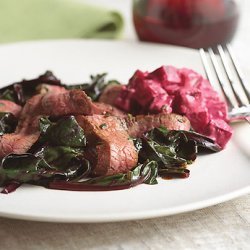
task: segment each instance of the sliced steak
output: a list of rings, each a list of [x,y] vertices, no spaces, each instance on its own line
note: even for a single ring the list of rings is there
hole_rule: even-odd
[[[20,133],[18,134],[14,133],[12,134],[6,134],[1,137],[0,148],[0,158],[1,158],[11,153],[17,154],[21,154],[26,153],[37,140],[39,137],[40,133],[28,134],[24,134]]]
[[[109,175],[126,172],[131,169],[135,167],[138,161],[138,155],[133,144],[133,141],[129,139],[129,136],[126,130],[126,125],[121,122],[121,118],[110,116],[95,115],[93,116],[77,116],[76,118],[79,124],[84,130],[86,134],[90,149],[94,147],[95,151],[91,150],[86,156],[94,167],[93,172],[94,175]]]
[[[107,113],[111,115],[124,114],[117,109],[109,105],[105,104],[97,103],[93,103],[91,99],[86,95],[84,91],[78,90],[72,90],[64,92],[58,94],[56,93],[50,93],[43,95],[37,95],[28,100],[26,104],[23,109],[23,115],[41,115],[54,116],[77,115],[84,115],[103,114]]]
[[[132,137],[136,137],[134,138],[140,137],[146,132],[158,127],[164,126],[170,130],[190,130],[191,126],[189,120],[184,116],[179,115],[175,114],[159,114],[155,115],[141,115],[133,117],[128,117],[127,116],[126,121],[128,128],[128,134]]]
[[[89,116],[77,116],[76,118],[80,126],[84,129],[89,145],[89,150],[86,151],[86,158],[90,161],[92,166],[94,166],[93,173],[96,175],[108,175],[126,172],[136,166],[138,159],[138,155],[133,144],[133,142],[129,137],[141,137],[143,133],[157,127],[164,126],[172,130],[190,130],[190,124],[188,119],[182,116],[173,114],[161,114],[157,115],[153,115],[130,117],[125,118],[112,116],[95,115]]]
[[[99,114],[106,115],[110,115],[120,117],[124,117],[128,115],[126,114],[122,111],[115,107],[111,105],[99,102],[97,102],[95,103],[94,104],[96,108],[96,112]]]
[[[0,158],[1,158],[11,153],[18,154],[22,154],[27,152],[38,139],[40,135],[40,131],[39,131],[38,127],[40,116],[37,116],[33,117],[26,117],[26,119],[19,121],[18,125],[16,129],[15,133],[7,134],[3,134],[5,135],[1,136],[0,143]]]
[[[116,100],[123,88],[123,86],[121,85],[113,84],[115,85],[110,85],[106,87],[101,95],[98,100],[100,102],[112,105],[115,105]]]
[[[22,109],[22,107],[11,101],[7,100],[0,100],[0,112],[12,113],[15,117],[19,117],[20,113]]]
[[[38,127],[40,116],[54,116],[77,115],[81,114],[85,115],[100,114],[104,114],[122,116],[124,112],[121,112],[117,109],[109,105],[105,104],[98,103],[94,104],[88,96],[82,91],[77,90],[67,91],[63,88],[56,86],[50,86],[57,88],[57,92],[48,93],[44,95],[40,94],[33,97],[27,101],[21,113],[17,128],[15,133],[10,134],[6,134],[1,137],[0,144],[0,157],[3,157],[7,154],[11,153],[15,153],[19,154],[24,153],[36,142],[39,137],[39,131]]]
[[[26,153],[32,146],[36,142],[40,135],[39,126],[39,120],[43,114],[39,115],[39,111],[41,100],[45,96],[41,94],[33,97],[27,101],[20,115],[19,121],[15,133],[9,134],[5,134],[1,136],[0,143],[0,159],[10,153],[21,154]],[[60,88],[62,94],[66,90],[61,89]]]
[[[34,96],[30,99],[29,99],[24,107],[22,112],[23,116],[32,115],[32,116],[39,115],[56,116],[60,116],[74,114],[92,114],[93,112],[92,102],[86,95],[83,91],[77,91],[73,90],[57,94],[52,93],[48,93],[44,95],[41,94]]]

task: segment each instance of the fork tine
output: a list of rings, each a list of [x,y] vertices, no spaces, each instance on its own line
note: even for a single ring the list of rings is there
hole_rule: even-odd
[[[221,72],[218,60],[216,57],[214,52],[212,48],[208,48],[208,52],[210,56],[211,61],[216,75],[218,79],[218,81],[224,96],[228,104],[230,110],[234,108],[235,108],[235,106],[231,100],[230,95],[227,88],[224,84],[224,80]]]
[[[199,50],[203,66],[204,67],[207,78],[212,86],[214,81],[213,77],[214,75],[214,70],[212,70],[210,65],[209,64],[205,51],[203,48],[200,48]],[[224,96],[228,104],[230,109],[232,109],[234,106],[231,101],[228,97],[228,96],[223,87],[222,84],[221,80],[219,79],[218,72],[221,72],[219,71],[215,71],[215,74],[219,83]],[[214,64],[211,55],[211,51],[210,53],[210,58],[212,62],[214,68]],[[213,54],[213,51],[212,52]]]
[[[208,80],[209,80],[210,84],[213,84],[213,74],[210,66],[209,65],[205,51],[203,48],[200,48],[199,50],[201,59],[202,59],[203,66]]]
[[[245,83],[243,74],[240,69],[239,65],[235,57],[230,44],[228,44],[227,43],[226,48],[230,57],[232,63],[239,79],[240,81],[240,83],[248,100],[249,105],[250,103],[250,91],[249,87],[247,87],[246,83]]]
[[[250,93],[243,80],[242,74],[237,64],[234,59],[232,52],[229,45],[225,48],[224,46],[218,45],[215,53],[214,48],[203,49],[199,49],[201,60],[208,78],[211,84],[215,82],[212,80],[217,80],[223,94],[229,110],[228,115],[234,120],[240,120],[245,119],[250,125],[250,101],[248,104],[244,104],[240,97],[244,93],[238,94],[239,89],[234,86],[239,87],[238,83],[234,83],[235,73],[237,74],[242,83],[243,88],[249,102]],[[215,55],[219,51],[219,56]]]
[[[228,60],[225,54],[223,47],[220,45],[218,45],[217,48],[219,52],[220,57],[222,62],[223,67],[228,78],[229,83],[236,100],[238,104],[238,106],[243,106],[244,104],[241,100],[241,99],[237,91],[234,80],[233,79],[232,71],[231,71]]]

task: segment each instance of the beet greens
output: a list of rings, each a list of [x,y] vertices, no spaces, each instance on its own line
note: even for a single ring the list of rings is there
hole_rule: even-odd
[[[188,177],[190,171],[186,169],[187,165],[192,163],[196,159],[198,152],[198,148],[205,148],[212,151],[217,152],[222,149],[215,143],[211,139],[197,133],[190,131],[186,131],[168,130],[165,128],[156,128],[145,134],[143,138],[136,141],[138,148],[138,143],[141,143],[139,154],[139,159],[142,163],[147,160],[156,161],[158,164],[158,172],[159,176],[169,178],[184,178]]]
[[[3,88],[1,88],[0,93],[0,99],[3,99],[12,101],[18,104],[23,106],[29,98],[36,94],[36,88],[41,84],[45,84],[56,85],[60,86],[61,85],[61,81],[55,77],[53,73],[50,71],[46,71],[45,73],[36,78],[29,80],[23,80],[19,82],[16,82]]]
[[[145,134],[142,138],[133,140],[139,154],[139,164],[132,170],[125,173],[108,176],[97,177],[93,178],[90,174],[91,168],[89,161],[85,159],[84,154],[87,143],[83,129],[79,126],[74,116],[68,116],[52,122],[49,118],[44,117],[40,119],[40,128],[41,134],[39,139],[33,146],[28,153],[19,155],[11,154],[3,158],[0,167],[0,186],[6,186],[2,192],[8,193],[23,183],[27,183],[45,186],[46,188],[81,191],[98,191],[117,190],[129,188],[142,183],[153,185],[157,183],[157,177],[160,176],[166,178],[185,178],[189,176],[189,171],[186,167],[195,160],[199,146],[214,151],[219,151],[221,148],[208,138],[191,131],[180,131],[168,130],[165,128],[156,128]]]
[[[30,80],[23,80],[19,82],[16,82],[5,87],[0,89],[0,99],[12,101],[22,106],[26,103],[27,100],[37,93],[38,86],[42,84],[46,84],[64,87],[69,90],[76,89],[83,90],[93,101],[97,101],[99,97],[106,87],[111,84],[121,84],[115,80],[106,80],[107,73],[104,73],[90,76],[90,81],[86,83],[76,84],[67,85],[62,83],[60,79],[58,79],[51,71],[47,71],[38,77]]]
[[[88,83],[79,84],[75,85],[64,85],[65,88],[70,90],[73,89],[79,89],[84,91],[93,101],[97,101],[101,94],[107,86],[108,86],[112,84],[120,84],[119,82],[115,80],[111,80],[107,81],[106,79],[107,73],[102,73],[104,74],[91,75],[90,78],[90,82]]]
[[[0,136],[6,133],[10,133],[14,132],[17,125],[18,120],[17,119],[14,115],[10,113],[6,113],[2,112],[1,114],[0,112]]]

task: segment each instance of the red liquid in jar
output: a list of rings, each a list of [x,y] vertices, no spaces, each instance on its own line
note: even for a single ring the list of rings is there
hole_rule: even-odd
[[[147,1],[138,1],[134,4],[133,15],[136,31],[140,40],[154,42],[172,44],[194,48],[209,47],[218,44],[224,44],[228,42],[232,39],[237,27],[239,16],[239,11],[236,3],[232,0],[151,0]]]

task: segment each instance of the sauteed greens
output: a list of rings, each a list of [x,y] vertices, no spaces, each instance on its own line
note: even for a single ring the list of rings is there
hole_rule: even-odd
[[[9,186],[10,190],[6,187],[3,191],[7,193],[13,189],[13,183],[17,186],[23,183],[29,183],[37,185],[41,185],[50,188],[73,190],[87,190],[95,191],[125,189],[142,183],[151,184],[157,184],[157,177],[160,176],[166,178],[185,178],[189,176],[189,170],[185,167],[195,160],[198,152],[198,148],[201,147],[214,151],[218,151],[221,149],[210,139],[191,131],[170,131],[163,127],[154,129],[147,133],[140,139],[134,139],[134,143],[138,149],[139,153],[139,163],[133,170],[119,174],[94,178],[90,175],[91,171],[91,166],[84,154],[87,143],[83,129],[78,124],[74,116],[66,116],[53,123],[47,116],[40,119],[40,128],[41,134],[38,140],[26,154],[12,154],[8,155],[2,159],[0,169],[0,186]]]
[[[107,73],[104,73],[90,76],[90,80],[88,83],[78,84],[67,85],[62,83],[51,71],[47,71],[42,75],[37,78],[30,80],[23,80],[19,82],[14,83],[5,87],[0,90],[0,99],[13,101],[18,104],[23,106],[29,98],[36,94],[38,86],[42,84],[54,85],[64,87],[69,90],[72,89],[79,89],[84,91],[93,101],[97,101],[99,97],[102,92],[108,85],[113,84],[121,84],[115,80],[106,80]]]
[[[0,112],[0,136],[6,133],[10,133],[14,132],[17,125],[18,120],[17,119],[13,114],[9,113],[2,112],[1,114]]]

